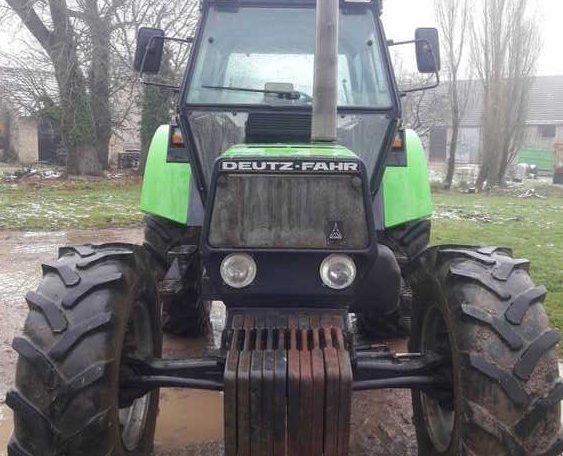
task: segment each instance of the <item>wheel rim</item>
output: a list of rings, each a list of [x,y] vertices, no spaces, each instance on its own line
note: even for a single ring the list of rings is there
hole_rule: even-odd
[[[122,354],[133,355],[144,358],[152,356],[154,352],[154,343],[152,335],[152,327],[149,314],[145,305],[137,302],[132,311],[129,321]],[[129,407],[120,408],[118,412],[122,444],[127,451],[134,451],[138,446],[144,434],[150,407],[152,391],[134,401]]]
[[[440,452],[446,452],[451,445],[455,421],[455,410],[447,408],[442,406],[439,401],[422,392],[419,393],[425,423],[428,434],[435,448]],[[431,351],[445,357],[451,360],[451,351],[447,327],[443,316],[440,310],[434,307],[427,313],[422,327],[421,342],[421,352]]]

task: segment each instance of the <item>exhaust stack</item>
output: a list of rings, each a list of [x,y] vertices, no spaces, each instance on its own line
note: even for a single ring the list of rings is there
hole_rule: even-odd
[[[338,54],[339,18],[339,0],[317,0],[316,11],[316,47],[314,61],[314,75],[312,131],[311,138],[312,142],[335,142],[337,138],[337,102]]]

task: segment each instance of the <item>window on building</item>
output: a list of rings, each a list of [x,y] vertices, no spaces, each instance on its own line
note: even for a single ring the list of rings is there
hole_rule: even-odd
[[[555,138],[556,134],[556,126],[554,125],[540,125],[538,128],[539,135],[543,138]]]

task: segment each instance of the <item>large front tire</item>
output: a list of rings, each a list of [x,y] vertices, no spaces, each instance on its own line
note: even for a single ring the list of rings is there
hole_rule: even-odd
[[[541,302],[545,294],[544,287],[535,288],[527,272],[528,262],[511,258],[506,251],[495,249],[453,249],[443,249],[432,258],[426,258],[426,273],[415,292],[415,310],[413,334],[410,343],[410,352],[434,351],[450,359],[452,363],[453,394],[450,399],[434,399],[425,393],[413,391],[414,416],[420,456],[560,455],[563,450],[563,441],[559,440],[560,420],[560,401],[563,397],[563,385],[559,379],[556,348],[560,336],[559,331],[550,329],[548,319]]]
[[[142,248],[115,244],[61,249],[61,256],[55,263],[43,265],[44,277],[36,292],[27,293],[26,300],[30,308],[22,336],[14,339],[13,346],[19,355],[14,390],[8,393],[6,402],[14,411],[14,432],[8,448],[9,456],[53,456],[57,455],[88,456],[148,456],[152,450],[159,395],[157,389],[126,405],[120,387],[120,364],[123,356],[160,357],[162,346],[160,327],[160,315],[155,284]]]

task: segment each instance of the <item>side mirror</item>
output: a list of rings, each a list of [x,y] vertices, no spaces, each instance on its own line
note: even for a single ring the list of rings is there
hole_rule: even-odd
[[[433,28],[418,28],[415,33],[417,65],[420,73],[436,73],[440,71],[441,67],[439,35],[437,29]]]
[[[144,27],[139,29],[137,37],[137,45],[134,60],[134,70],[138,72],[155,74],[159,71],[162,58],[164,43],[164,31],[160,29]]]

